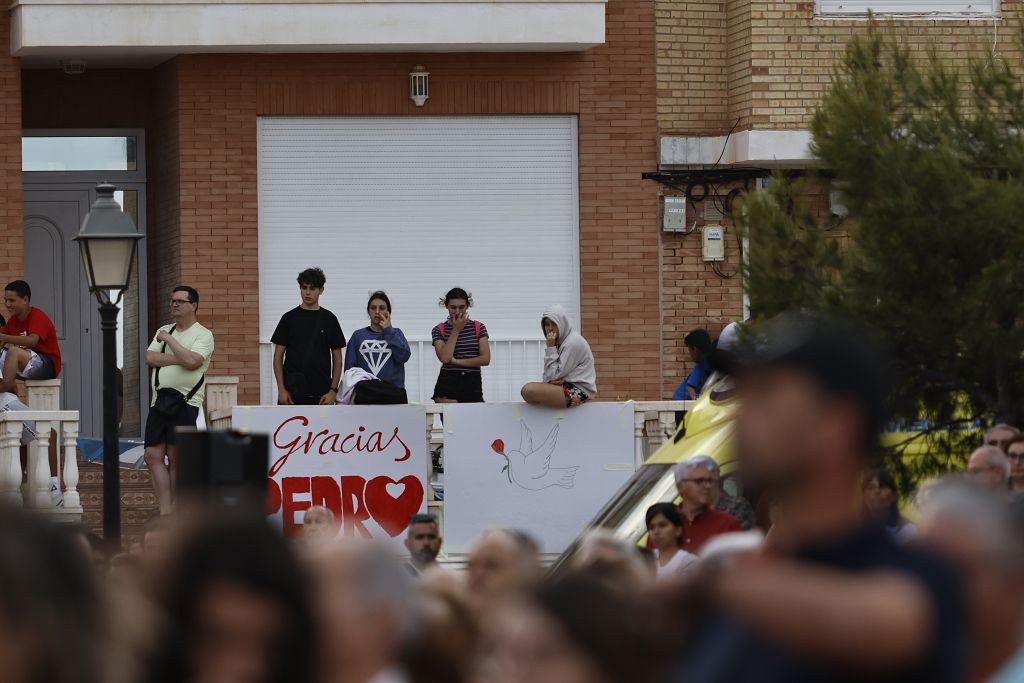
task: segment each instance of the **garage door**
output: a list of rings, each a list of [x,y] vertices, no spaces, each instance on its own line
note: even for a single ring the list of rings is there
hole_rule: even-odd
[[[579,319],[579,270],[576,118],[569,116],[261,118],[259,124],[259,223],[261,378],[263,403],[276,401],[270,337],[281,314],[299,303],[295,275],[306,266],[318,265],[328,274],[323,304],[337,314],[346,333],[366,325],[366,295],[379,288],[388,292],[394,308],[393,321],[410,340],[414,353],[406,368],[410,401],[429,401],[439,365],[430,342],[430,330],[446,316],[437,301],[453,285],[472,292],[476,304],[470,315],[488,325],[493,361],[484,372],[484,394],[488,401],[517,400],[521,383],[541,376],[543,353],[539,316],[546,303],[561,302]]]

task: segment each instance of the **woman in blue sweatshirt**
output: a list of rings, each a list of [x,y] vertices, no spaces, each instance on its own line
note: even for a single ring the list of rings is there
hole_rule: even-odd
[[[381,290],[370,295],[367,306],[367,313],[371,323],[368,327],[357,330],[351,335],[347,349],[345,365],[346,369],[358,367],[374,375],[381,381],[391,385],[405,393],[405,364],[411,356],[409,344],[401,330],[391,326],[391,303],[386,293]]]

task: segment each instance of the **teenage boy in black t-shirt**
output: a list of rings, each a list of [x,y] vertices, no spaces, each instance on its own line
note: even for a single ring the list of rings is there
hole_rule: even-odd
[[[318,304],[327,279],[320,268],[308,268],[299,274],[297,280],[300,289],[301,304],[283,315],[271,339],[275,345],[274,371],[278,389],[278,403],[282,405],[330,405],[335,404],[343,365],[342,349],[347,344],[338,320],[333,313]]]

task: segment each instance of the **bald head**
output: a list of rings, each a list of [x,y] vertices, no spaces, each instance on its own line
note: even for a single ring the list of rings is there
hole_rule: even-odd
[[[411,593],[409,579],[398,558],[386,547],[368,542],[342,542],[337,544],[320,544],[310,548],[309,555],[316,587],[318,615],[322,630],[321,636],[326,657],[327,680],[369,680],[394,662],[407,615],[407,603]],[[351,678],[342,678],[337,672],[346,671]]]
[[[967,471],[968,476],[981,485],[994,491],[1003,491],[1007,490],[1010,471],[1010,463],[1003,451],[995,446],[985,445],[975,450],[971,455],[968,462]]]
[[[538,579],[540,574],[540,567],[536,549],[514,534],[504,530],[493,530],[485,533],[478,542],[471,553],[467,568],[467,587],[475,599],[485,601],[502,598],[520,592]]]

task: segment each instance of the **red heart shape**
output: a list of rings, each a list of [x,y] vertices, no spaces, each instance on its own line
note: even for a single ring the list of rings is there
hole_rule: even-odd
[[[383,475],[368,481],[365,488],[364,499],[367,510],[373,519],[392,537],[396,537],[408,527],[411,516],[419,511],[423,500],[424,492],[423,485],[417,477],[410,475],[396,481]],[[404,491],[396,498],[387,491],[387,484],[404,484]]]

